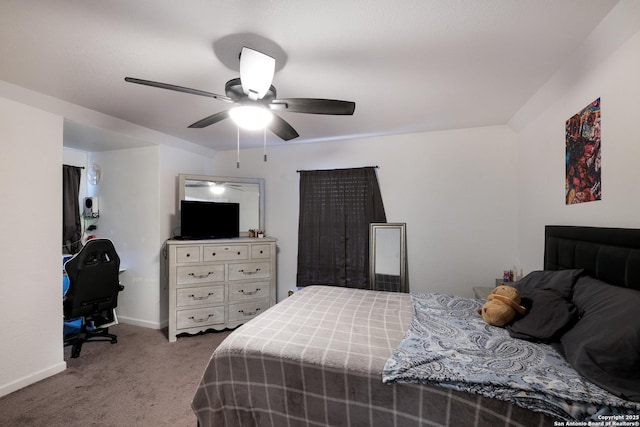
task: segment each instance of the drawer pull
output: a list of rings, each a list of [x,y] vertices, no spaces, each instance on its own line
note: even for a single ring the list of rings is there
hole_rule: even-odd
[[[206,300],[207,299],[211,296],[215,295],[215,293],[211,293],[211,292],[206,295],[207,296],[196,297],[194,294],[188,295],[188,297],[193,299],[194,300],[198,300],[198,301],[202,300]]]
[[[206,274],[202,273],[203,274],[189,273],[187,274],[192,277],[198,279],[203,279],[215,274],[215,272],[207,272]]]
[[[199,318],[197,320],[194,316],[190,316],[188,319],[193,321],[195,323],[200,323],[205,322],[209,320],[209,318],[214,317],[214,314],[210,314],[205,318]]]
[[[260,288],[256,288],[255,291],[246,291],[243,289],[242,289],[237,292],[240,292],[244,295],[250,296],[248,295],[254,295],[258,293],[261,289]]]
[[[256,274],[261,271],[261,268],[256,268],[255,271],[244,271],[244,269],[241,269],[238,271],[245,275],[251,275]]]
[[[257,314],[260,309],[261,308],[256,308],[255,311],[251,312],[246,312],[243,310],[242,310],[237,311],[245,316],[253,316]]]

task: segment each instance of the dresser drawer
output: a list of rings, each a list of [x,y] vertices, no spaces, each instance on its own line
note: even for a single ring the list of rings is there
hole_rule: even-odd
[[[251,259],[270,259],[271,257],[271,245],[267,244],[261,245],[263,244],[259,245],[252,245],[251,248]]]
[[[243,280],[254,279],[269,278],[271,275],[271,262],[258,262],[256,263],[245,263],[229,264],[229,280]]]
[[[190,288],[181,288],[177,290],[177,297],[176,304],[178,307],[183,306],[187,306],[207,304],[209,305],[224,302],[224,285],[217,285],[215,286],[205,286]]]
[[[176,248],[176,263],[201,262],[200,256],[201,246],[182,246]]]
[[[270,282],[267,281],[263,282],[235,283],[230,283],[228,286],[229,300],[230,302],[254,299],[264,299],[269,297]]]
[[[220,282],[224,281],[225,271],[224,264],[219,265],[211,265],[189,266],[177,267],[177,278],[176,282],[178,285],[214,282]]]
[[[204,246],[204,255],[203,259],[205,262],[214,261],[219,261],[242,260],[248,259],[248,245],[218,245],[214,246]]]
[[[232,304],[229,305],[229,322],[236,321],[244,321],[250,319],[263,312],[269,308],[269,300],[260,300],[260,301]]]
[[[198,309],[178,310],[176,312],[176,329],[183,329],[195,327],[200,327],[225,323],[225,306],[218,306],[216,307],[207,307]]]

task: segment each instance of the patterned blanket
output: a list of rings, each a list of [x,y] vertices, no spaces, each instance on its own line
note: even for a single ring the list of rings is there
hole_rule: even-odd
[[[577,373],[553,347],[511,338],[506,330],[486,324],[476,312],[484,301],[440,294],[411,295],[414,311],[412,323],[404,339],[388,360],[383,370],[383,383],[399,383],[404,382],[436,385],[460,391],[469,392],[514,403],[520,406],[566,420],[599,420],[598,415],[637,414],[640,409],[640,404],[621,399],[587,381]]]

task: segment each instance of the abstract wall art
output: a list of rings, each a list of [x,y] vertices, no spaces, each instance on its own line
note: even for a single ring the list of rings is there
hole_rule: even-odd
[[[565,165],[566,169],[565,188],[565,196],[567,205],[601,200],[602,189],[601,182],[601,118],[600,97],[566,121],[566,142]]]

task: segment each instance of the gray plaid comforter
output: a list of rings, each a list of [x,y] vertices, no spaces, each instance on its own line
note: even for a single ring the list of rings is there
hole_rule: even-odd
[[[502,401],[438,387],[413,384],[382,384],[382,370],[387,360],[403,339],[412,319],[412,303],[408,294],[360,290],[321,286],[313,286],[296,293],[234,331],[214,352],[192,402],[192,406],[201,427],[214,426],[388,426],[392,427],[453,425],[458,426],[531,426],[552,425],[551,421],[542,415]]]

